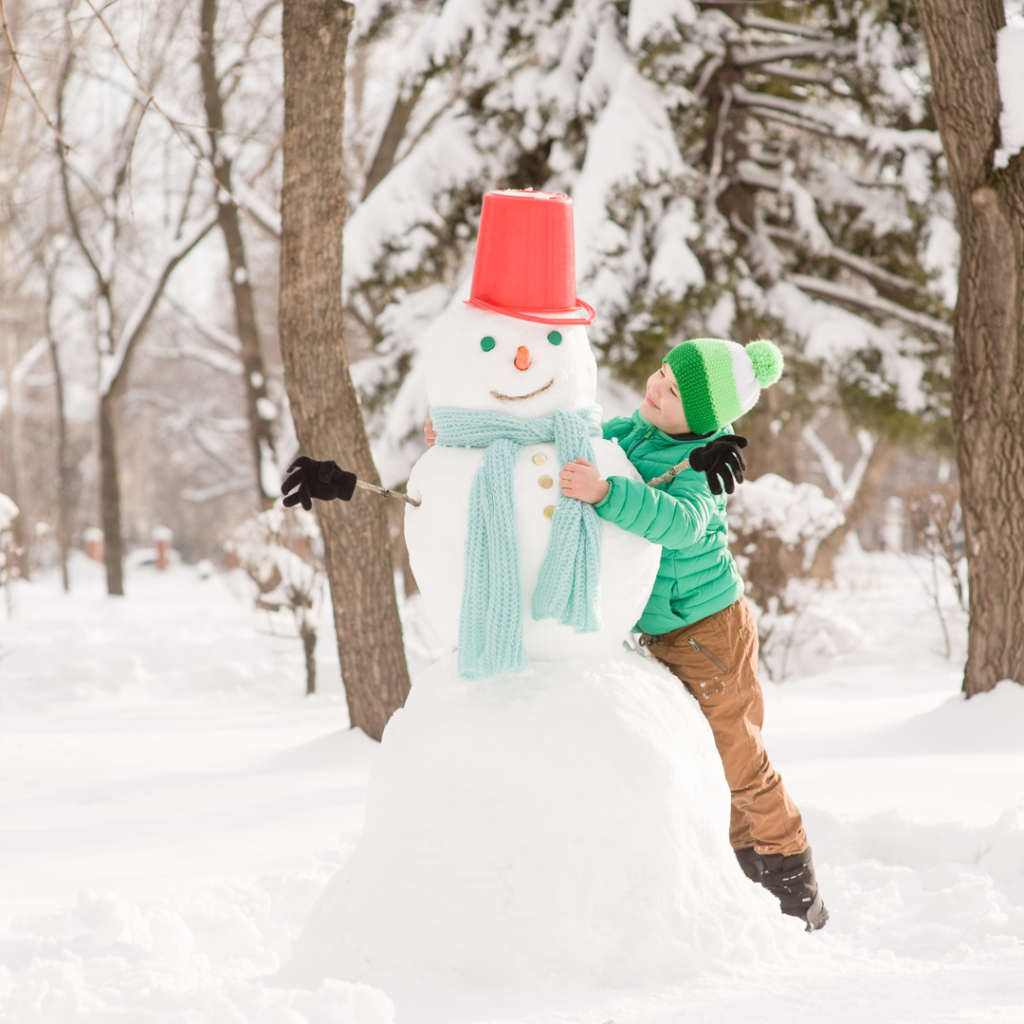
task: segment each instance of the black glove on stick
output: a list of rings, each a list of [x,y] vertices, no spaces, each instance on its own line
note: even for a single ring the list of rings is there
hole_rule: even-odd
[[[734,493],[736,484],[743,482],[746,465],[740,450],[748,446],[748,439],[739,435],[725,435],[693,450],[689,457],[690,468],[705,473],[711,493],[719,496],[724,489],[727,494]]]
[[[323,500],[332,500],[336,498],[346,501],[350,500],[356,487],[357,477],[352,473],[341,469],[333,460],[317,461],[305,456],[298,456],[289,468],[289,475],[282,485],[282,493],[286,495],[282,503],[288,508],[301,502],[303,508],[308,511],[312,508],[312,498]],[[288,493],[297,487],[294,493]]]

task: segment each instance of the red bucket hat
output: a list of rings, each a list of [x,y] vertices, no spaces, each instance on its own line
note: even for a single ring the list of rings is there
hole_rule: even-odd
[[[576,296],[574,241],[572,202],[567,195],[527,190],[502,190],[484,195],[470,299],[465,300],[469,306],[532,322],[588,325],[594,322],[596,314],[592,307]]]

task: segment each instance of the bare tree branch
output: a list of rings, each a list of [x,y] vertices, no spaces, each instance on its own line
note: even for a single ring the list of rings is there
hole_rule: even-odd
[[[178,361],[188,359],[203,363],[220,372],[236,377],[241,377],[244,371],[240,361],[215,349],[204,347],[188,340],[177,341],[177,348],[155,353],[157,359]]]
[[[251,211],[249,205],[241,201],[218,182],[215,169],[210,166],[207,158],[193,141],[185,136],[178,121],[169,115],[142,81],[122,50],[118,41],[107,22],[91,0],[85,0],[111,40],[115,50],[125,66],[140,88],[149,99],[152,106],[168,124],[176,136],[191,156],[200,166],[202,170],[229,199],[271,233],[279,237],[280,227],[275,231],[272,226],[272,220],[259,217]]]
[[[2,114],[0,114],[0,140],[2,140],[3,131],[8,110],[13,87],[14,75],[14,63],[12,58],[11,64],[5,69],[0,74],[8,74],[8,80],[3,109]]]
[[[78,245],[94,273],[98,281],[103,282],[104,276],[100,268],[98,257],[94,256],[90,247],[86,242],[78,214],[72,201],[69,177],[69,162],[68,157],[69,147],[58,141],[57,150],[65,208],[72,231]],[[63,106],[65,90],[74,58],[74,48],[69,48],[68,55],[62,66],[58,80],[57,99],[57,116],[58,126],[63,124]],[[86,186],[93,198],[102,209],[104,208],[102,197],[87,184]]]
[[[249,34],[242,48],[242,55],[225,68],[218,77],[218,85],[222,86],[229,75],[234,75],[233,81],[222,93],[222,100],[226,103],[241,80],[241,76],[237,73],[244,64],[249,55],[252,46],[265,19],[274,8],[280,4],[282,0],[267,0],[263,7],[259,10],[252,21]]]
[[[98,182],[84,169],[78,161],[73,159],[69,152],[63,151],[62,156],[68,169],[79,181],[84,187],[99,209],[105,212],[105,205],[101,189]]]
[[[232,355],[237,355],[241,353],[242,349],[241,343],[235,335],[204,319],[196,316],[194,312],[181,303],[172,294],[167,293],[164,299],[200,333],[209,340]]]
[[[162,264],[125,322],[113,352],[105,357],[101,355],[99,394],[104,395],[111,393],[123,380],[129,360],[163,292],[170,275],[179,262],[201,241],[217,222],[218,210],[214,205],[202,219],[195,224],[189,233],[177,239],[165,256]]]
[[[52,123],[21,65],[16,45],[13,38],[8,21],[4,0],[0,0],[0,18],[2,22],[3,31],[7,39],[13,64],[29,92],[35,105],[47,125],[54,134],[61,145],[71,148],[62,135],[57,126]],[[5,119],[7,104],[5,100],[4,115]],[[8,95],[8,101],[10,93],[10,84],[9,82]],[[2,122],[0,122],[0,129],[2,129]]]
[[[258,225],[274,237],[279,239],[281,235],[281,220],[280,213],[267,203],[245,182],[235,181],[233,185],[230,197],[240,209],[244,212]]]

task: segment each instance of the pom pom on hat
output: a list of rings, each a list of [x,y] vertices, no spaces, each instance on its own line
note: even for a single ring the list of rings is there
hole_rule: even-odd
[[[762,389],[780,379],[784,362],[781,352],[772,342],[765,340],[753,341],[745,347],[731,341],[719,339],[694,339],[677,346],[669,352],[665,359],[676,379],[688,425],[691,431],[698,434],[713,432],[742,415],[755,405]]]
[[[751,361],[756,378],[761,388],[766,387],[776,382],[781,377],[784,364],[782,353],[775,344],[767,340],[758,340],[748,344],[744,350]]]

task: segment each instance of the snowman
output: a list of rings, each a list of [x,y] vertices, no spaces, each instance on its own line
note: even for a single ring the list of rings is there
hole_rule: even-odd
[[[485,195],[471,293],[437,322],[424,344],[425,378],[437,443],[415,465],[407,488],[422,504],[407,508],[405,530],[412,567],[425,598],[429,617],[443,638],[459,648],[459,672],[472,679],[524,669],[528,661],[602,657],[618,648],[640,615],[656,576],[661,548],[602,521],[591,507],[561,495],[558,480],[562,463],[584,456],[603,474],[640,478],[620,448],[601,437],[596,395],[597,367],[585,328],[596,318],[591,307],[576,298],[571,199],[562,194],[508,190]]]
[[[363,835],[313,908],[279,982],[315,988],[325,977],[380,986],[402,1003],[423,989],[483,998],[473,1017],[492,1017],[488,993],[498,988],[537,992],[554,985],[598,987],[664,983],[786,952],[773,900],[738,871],[728,841],[729,799],[709,728],[695,702],[663,666],[621,646],[648,598],[660,560],[660,548],[600,520],[589,505],[558,494],[561,463],[585,456],[607,475],[637,476],[622,450],[601,438],[594,403],[597,367],[585,332],[595,313],[575,296],[571,200],[562,195],[505,190],[485,196],[471,296],[448,310],[422,349],[436,443],[418,462],[410,476],[405,538],[430,619],[458,652],[416,675],[407,703],[390,719],[371,767]]]

